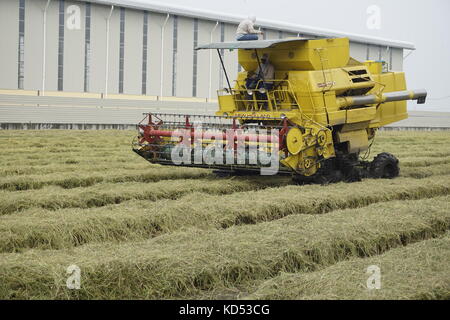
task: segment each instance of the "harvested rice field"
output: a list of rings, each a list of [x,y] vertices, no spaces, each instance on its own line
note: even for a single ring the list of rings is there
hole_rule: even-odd
[[[131,151],[131,141],[135,133],[130,131],[0,131],[0,299],[349,299],[450,299],[450,132],[380,132],[372,148],[370,159],[380,152],[391,152],[400,159],[400,177],[392,180],[366,179],[360,182],[297,186],[287,177],[218,177],[211,170],[151,165]],[[74,268],[79,271],[79,288],[70,287]]]

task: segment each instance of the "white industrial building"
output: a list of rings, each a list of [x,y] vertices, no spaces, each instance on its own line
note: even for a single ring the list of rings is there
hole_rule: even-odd
[[[0,9],[0,123],[48,123],[105,124],[136,123],[144,111],[153,110],[175,112],[179,111],[212,113],[216,108],[216,90],[225,87],[226,83],[216,51],[195,50],[201,43],[233,41],[238,23],[245,17],[181,7],[157,4],[144,4],[126,0],[122,1],[97,0],[87,1],[61,0],[0,0]],[[257,26],[265,32],[264,39],[274,39],[290,37],[348,37],[351,42],[351,56],[359,60],[384,60],[390,70],[402,71],[405,50],[415,50],[414,45],[410,43],[344,33],[275,21],[257,20]],[[237,52],[224,51],[223,56],[230,79],[234,79],[240,68],[237,62]]]
[[[1,0],[0,5],[0,35],[2,40],[0,66],[0,89],[12,89],[120,94],[189,97],[212,97],[223,82],[217,55],[206,51],[193,51],[196,44],[234,40],[237,25],[243,17],[233,16],[177,7],[140,4],[130,1],[11,0]],[[413,44],[339,33],[278,22],[260,20],[256,24],[266,31],[265,38],[270,39],[303,36],[348,36],[351,40],[351,55],[357,59],[385,60],[392,70],[402,70],[403,51],[415,49]],[[225,63],[232,79],[238,70],[236,52],[225,52]]]

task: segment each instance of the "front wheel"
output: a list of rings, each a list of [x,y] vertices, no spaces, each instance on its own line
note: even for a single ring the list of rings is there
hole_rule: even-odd
[[[393,155],[389,153],[381,153],[376,156],[370,165],[370,173],[371,177],[378,179],[391,179],[399,176],[400,171],[399,164],[399,160]]]

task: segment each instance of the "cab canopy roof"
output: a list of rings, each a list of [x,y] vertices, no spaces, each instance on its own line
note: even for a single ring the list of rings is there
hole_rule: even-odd
[[[286,39],[266,40],[241,41],[225,42],[212,43],[199,46],[195,48],[195,50],[210,49],[262,49],[274,47],[279,44],[283,43],[292,42],[297,42],[309,40],[317,40],[317,38],[290,38]]]

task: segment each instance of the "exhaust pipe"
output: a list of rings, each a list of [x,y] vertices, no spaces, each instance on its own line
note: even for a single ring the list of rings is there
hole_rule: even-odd
[[[385,93],[380,95],[368,95],[362,96],[344,97],[340,97],[337,99],[339,104],[341,108],[356,106],[360,106],[377,104],[397,101],[416,100],[418,104],[424,104],[426,100],[427,95],[427,91],[423,89],[418,90],[410,91],[401,91]]]

